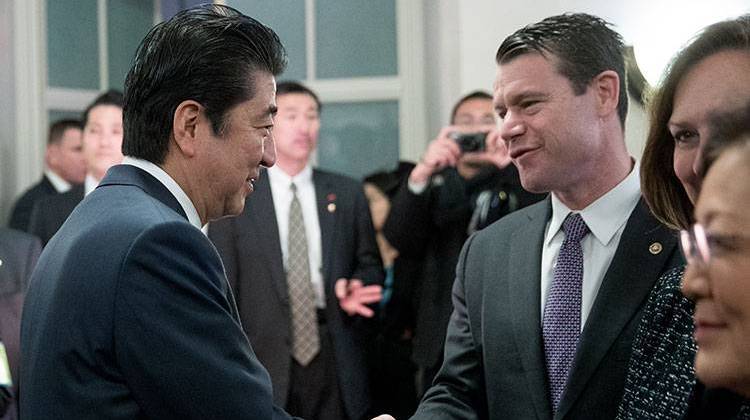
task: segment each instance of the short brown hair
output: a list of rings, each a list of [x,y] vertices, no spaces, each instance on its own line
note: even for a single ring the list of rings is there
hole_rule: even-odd
[[[641,184],[644,197],[656,218],[669,227],[677,229],[685,229],[690,225],[694,206],[673,170],[674,141],[667,125],[672,113],[675,92],[680,82],[690,69],[704,59],[718,52],[733,49],[750,51],[750,13],[737,18],[713,24],[706,28],[676,55],[666,71],[661,87],[650,101],[650,121],[649,132],[641,163]]]
[[[66,130],[73,128],[77,129],[82,130],[82,124],[79,120],[71,119],[63,119],[55,122],[50,126],[47,143],[48,145],[57,144],[61,141]]]

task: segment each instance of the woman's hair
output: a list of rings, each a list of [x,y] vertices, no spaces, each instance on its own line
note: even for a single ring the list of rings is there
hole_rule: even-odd
[[[718,52],[726,50],[746,50],[750,53],[750,13],[737,18],[712,24],[706,28],[676,55],[664,75],[661,86],[650,102],[650,110],[651,114],[649,132],[641,163],[641,179],[643,195],[655,216],[663,223],[672,228],[681,229],[688,227],[692,219],[693,205],[673,169],[673,157],[675,144],[667,126],[672,113],[675,92],[681,80],[697,63]]]

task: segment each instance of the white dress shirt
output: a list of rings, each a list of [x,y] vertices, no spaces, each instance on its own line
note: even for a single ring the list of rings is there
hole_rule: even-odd
[[[123,159],[122,164],[132,165],[145,171],[154,177],[168,189],[170,193],[174,196],[187,216],[190,223],[197,228],[201,229],[201,222],[197,211],[193,203],[184,191],[170,175],[157,165],[151,162],[141,159],[127,156]]]
[[[44,170],[44,174],[53,186],[58,193],[63,193],[68,191],[71,189],[72,185],[50,169],[48,168]]]
[[[591,232],[581,242],[584,259],[581,317],[581,330],[584,327],[604,277],[617,249],[627,221],[640,199],[639,164],[636,162],[628,176],[611,190],[579,212]],[[541,304],[542,316],[553,278],[554,267],[565,236],[561,228],[564,220],[571,211],[552,193],[551,197],[552,207],[552,217],[547,224],[542,253],[541,280]]]
[[[89,195],[98,185],[100,181],[101,180],[96,180],[92,175],[87,173],[84,182],[84,192],[85,196]]]
[[[285,271],[288,265],[288,240],[290,207],[293,196],[290,185],[294,183],[297,189],[297,196],[301,206],[304,221],[310,269],[310,276],[315,294],[316,307],[325,308],[325,294],[322,275],[322,247],[320,225],[317,210],[317,203],[314,184],[312,178],[312,169],[309,165],[293,178],[277,166],[272,166],[267,171],[269,178],[277,223],[279,231],[279,238],[282,252]]]

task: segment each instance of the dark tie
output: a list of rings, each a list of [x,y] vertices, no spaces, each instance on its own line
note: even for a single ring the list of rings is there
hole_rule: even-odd
[[[547,370],[553,407],[556,411],[563,393],[574,357],[581,327],[581,312],[583,269],[583,254],[580,241],[590,231],[580,215],[571,213],[567,217],[563,224],[565,239],[559,252],[554,270],[552,283],[543,313],[543,337]]]
[[[287,281],[291,312],[292,336],[292,356],[300,365],[305,366],[316,356],[320,349],[314,293],[310,277],[308,249],[304,221],[301,206],[296,193],[296,185],[292,183],[291,188],[293,196],[290,207],[289,218]]]

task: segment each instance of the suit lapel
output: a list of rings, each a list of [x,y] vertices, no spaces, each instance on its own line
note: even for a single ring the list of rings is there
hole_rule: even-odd
[[[546,222],[550,216],[551,208],[550,199],[546,198],[544,206],[539,206],[536,212],[528,214],[529,221],[512,235],[516,238],[526,238],[526,240],[514,240],[510,246],[509,269],[507,294],[510,298],[511,311],[513,315],[514,337],[524,370],[538,418],[550,418],[552,414],[550,402],[547,393],[546,369],[541,336],[541,256]]]
[[[322,263],[322,267],[323,279],[326,289],[334,287],[331,282],[335,280],[331,278],[332,272],[332,264],[331,264],[334,236],[335,219],[337,212],[337,196],[331,182],[326,178],[325,174],[313,169],[313,181],[315,189],[317,209],[321,235]],[[330,290],[326,290],[327,295]]]
[[[284,269],[283,256],[279,236],[279,232],[269,178],[267,171],[263,170],[255,186],[255,190],[248,200],[248,206],[245,211],[251,224],[249,227],[250,233],[241,236],[246,242],[247,249],[256,249],[271,272],[272,283],[281,301],[288,303],[288,297],[286,277]],[[256,241],[262,237],[266,242],[264,246],[258,246]]]
[[[656,280],[662,272],[676,245],[676,236],[652,217],[642,199],[630,217],[624,230],[617,250],[604,278],[581,336],[567,387],[558,410],[558,418],[562,418],[580,395],[601,361],[626,326],[638,312]],[[660,243],[663,251],[655,254],[650,251],[651,244]]]

